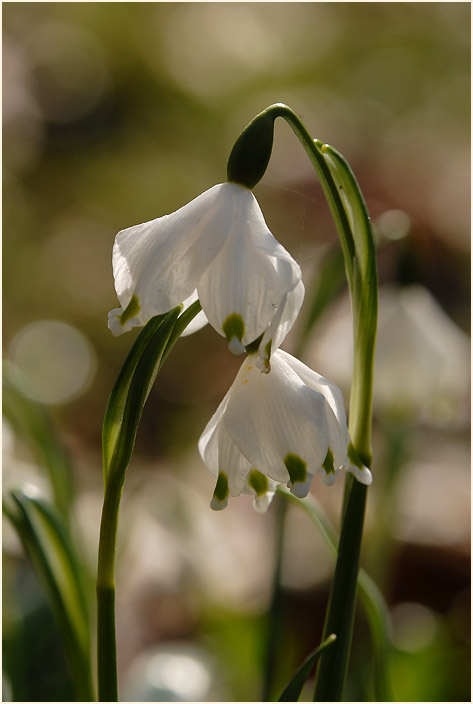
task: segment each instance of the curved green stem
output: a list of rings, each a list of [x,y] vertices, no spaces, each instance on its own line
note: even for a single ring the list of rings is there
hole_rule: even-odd
[[[100,531],[97,581],[97,652],[99,701],[118,701],[118,690],[115,615],[115,557],[120,501],[127,470],[133,451],[137,430],[144,406],[155,379],[171,349],[189,323],[202,308],[197,300],[179,318],[180,306],[164,316],[150,321],[137,339],[119,375],[111,395],[112,402],[108,404],[104,421],[103,445],[104,449],[104,472],[106,483]]]
[[[368,212],[355,177],[345,159],[333,148],[313,139],[297,115],[285,104],[274,104],[256,116],[247,129],[250,136],[256,123],[269,124],[280,116],[289,124],[302,144],[316,170],[336,225],[343,253],[352,306],[354,343],[354,360],[353,379],[350,400],[349,429],[355,452],[367,467],[371,462],[371,428],[373,367],[377,314],[377,274],[375,248]],[[350,652],[367,489],[349,475],[346,481],[343,513],[338,556],[327,612],[323,638],[334,632],[338,638],[333,646],[322,655],[317,675],[315,697],[319,701],[338,701],[342,697]]]

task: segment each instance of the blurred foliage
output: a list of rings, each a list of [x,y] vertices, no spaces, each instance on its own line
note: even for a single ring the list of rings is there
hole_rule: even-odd
[[[80,394],[49,407],[51,428],[73,457],[74,530],[82,533],[94,565],[102,485],[100,448],[102,416],[115,379],[136,334],[113,338],[106,328],[106,312],[116,305],[109,259],[117,230],[171,212],[225,177],[227,159],[234,142],[251,117],[271,103],[283,100],[299,113],[314,137],[334,145],[349,161],[363,190],[379,241],[380,283],[423,284],[462,331],[470,331],[470,5],[463,3],[3,3],[3,152],[4,352],[15,363],[18,335],[32,321],[61,320],[83,332],[98,360],[94,380]],[[223,516],[207,515],[212,484],[195,451],[196,439],[232,381],[240,362],[227,353],[225,341],[207,329],[179,342],[164,367],[144,413],[123,503],[136,502],[136,521],[153,512],[156,540],[151,549],[118,553],[126,561],[133,554],[149,593],[140,621],[121,601],[121,629],[128,634],[119,654],[123,676],[138,653],[162,639],[195,638],[218,659],[227,699],[251,700],[258,696],[272,556],[274,512],[255,518],[243,498]],[[422,605],[436,625],[414,653],[403,640],[392,662],[396,699],[469,701],[469,521],[463,515],[468,475],[469,438],[465,426],[428,427],[419,417],[375,419],[375,457],[378,475],[369,502],[364,567],[377,578],[393,611],[405,602]],[[336,243],[335,229],[309,161],[286,126],[277,124],[271,165],[255,191],[271,230],[301,264],[307,292],[300,322],[315,320],[313,337],[322,336],[326,313],[319,268]],[[33,665],[38,646],[53,627],[38,587],[24,563],[18,544],[6,533],[4,617],[15,613],[16,635],[4,630],[6,667],[14,699],[70,700],[60,647]],[[320,642],[329,576],[317,535],[305,524],[287,536],[283,561],[301,565],[291,583],[282,582],[285,659],[280,665],[281,690],[309,652]],[[26,422],[7,451],[8,487],[27,472],[38,484],[47,477],[31,428]],[[365,620],[359,615],[349,696],[368,699],[369,689],[361,663],[369,651]],[[422,465],[430,477],[410,502],[418,522],[401,502]],[[337,521],[340,494],[314,485],[313,492]],[[154,622],[152,609],[172,592],[176,610],[158,612],[170,622],[161,632]],[[422,522],[429,505],[435,506],[436,532]],[[293,352],[302,328],[287,340],[287,349]],[[172,512],[172,532],[161,516]],[[121,577],[134,574],[125,561]],[[192,599],[181,585],[192,583]]]
[[[76,547],[60,514],[46,502],[23,492],[11,492],[3,507],[3,511],[14,526],[35,571],[48,597],[49,603],[56,619],[59,631],[64,643],[78,699],[88,701],[94,698],[91,667],[90,640],[89,597],[86,591],[87,582],[84,571],[76,552]]]

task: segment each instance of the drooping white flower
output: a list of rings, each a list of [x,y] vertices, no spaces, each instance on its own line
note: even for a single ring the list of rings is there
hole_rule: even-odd
[[[469,422],[469,406],[468,398],[470,386],[471,354],[468,337],[446,313],[428,290],[418,284],[402,287],[386,284],[379,289],[379,307],[374,375],[373,402],[377,413],[400,414],[408,418],[421,418],[430,424],[442,427],[453,425],[463,426]],[[317,360],[344,389],[350,387],[353,371],[353,341],[350,332],[351,313],[349,301],[347,297],[337,307],[324,328],[313,340],[307,352],[308,358]]]
[[[350,443],[342,395],[336,386],[284,351],[278,349],[272,354],[270,370],[261,374],[256,355],[250,355],[243,363],[230,389],[206,427],[199,441],[199,450],[203,460],[218,480],[211,506],[216,509],[226,507],[229,497],[245,493],[253,493],[257,510],[267,510],[278,483],[285,483],[296,496],[307,496],[314,473],[321,472],[323,484],[332,484],[338,471],[342,469],[352,472],[359,481],[366,484],[371,483],[371,472],[360,463]]]
[[[291,256],[276,240],[268,229],[255,197],[249,189],[234,183],[225,183],[214,186],[172,214],[123,230],[116,236],[112,258],[115,287],[121,307],[109,312],[109,327],[115,335],[146,323],[154,315],[165,313],[181,303],[196,291],[208,321],[220,334],[226,337],[233,352],[240,353],[268,330],[276,316],[286,333],[297,316],[303,297],[300,267]],[[278,334],[273,325],[272,336]],[[266,338],[265,347],[271,341]]]

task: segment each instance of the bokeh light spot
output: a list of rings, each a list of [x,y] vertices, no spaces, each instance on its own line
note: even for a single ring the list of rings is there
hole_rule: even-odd
[[[393,640],[395,645],[400,649],[409,652],[417,652],[422,650],[429,646],[434,638],[437,630],[437,622],[434,614],[431,610],[419,603],[409,602],[405,602],[396,605],[392,611],[393,629]]]
[[[402,210],[395,209],[391,210],[387,210],[378,217],[375,224],[377,233],[390,240],[399,240],[408,235],[411,228],[411,220],[408,214]]]
[[[42,320],[31,324],[23,328],[12,341],[10,347],[10,355],[15,367],[16,380],[25,395],[32,399],[45,404],[56,404],[68,401],[78,396],[88,388],[96,369],[96,356],[88,340],[80,331],[69,325],[58,321]]]

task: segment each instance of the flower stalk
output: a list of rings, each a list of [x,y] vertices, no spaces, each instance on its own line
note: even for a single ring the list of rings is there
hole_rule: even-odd
[[[279,117],[284,118],[301,142],[315,168],[336,224],[344,259],[352,306],[354,343],[354,369],[350,399],[349,430],[352,441],[352,463],[369,468],[371,461],[371,431],[373,368],[377,315],[377,273],[375,249],[368,212],[362,195],[352,171],[344,158],[333,148],[313,139],[297,115],[285,104],[274,104],[256,116],[247,129],[254,132],[254,123],[260,120],[265,125]],[[333,632],[337,637],[336,643],[322,655],[317,674],[314,701],[338,701],[342,698],[350,652],[367,490],[366,486],[347,475],[345,485],[343,514],[337,561],[326,617],[323,639]]]

